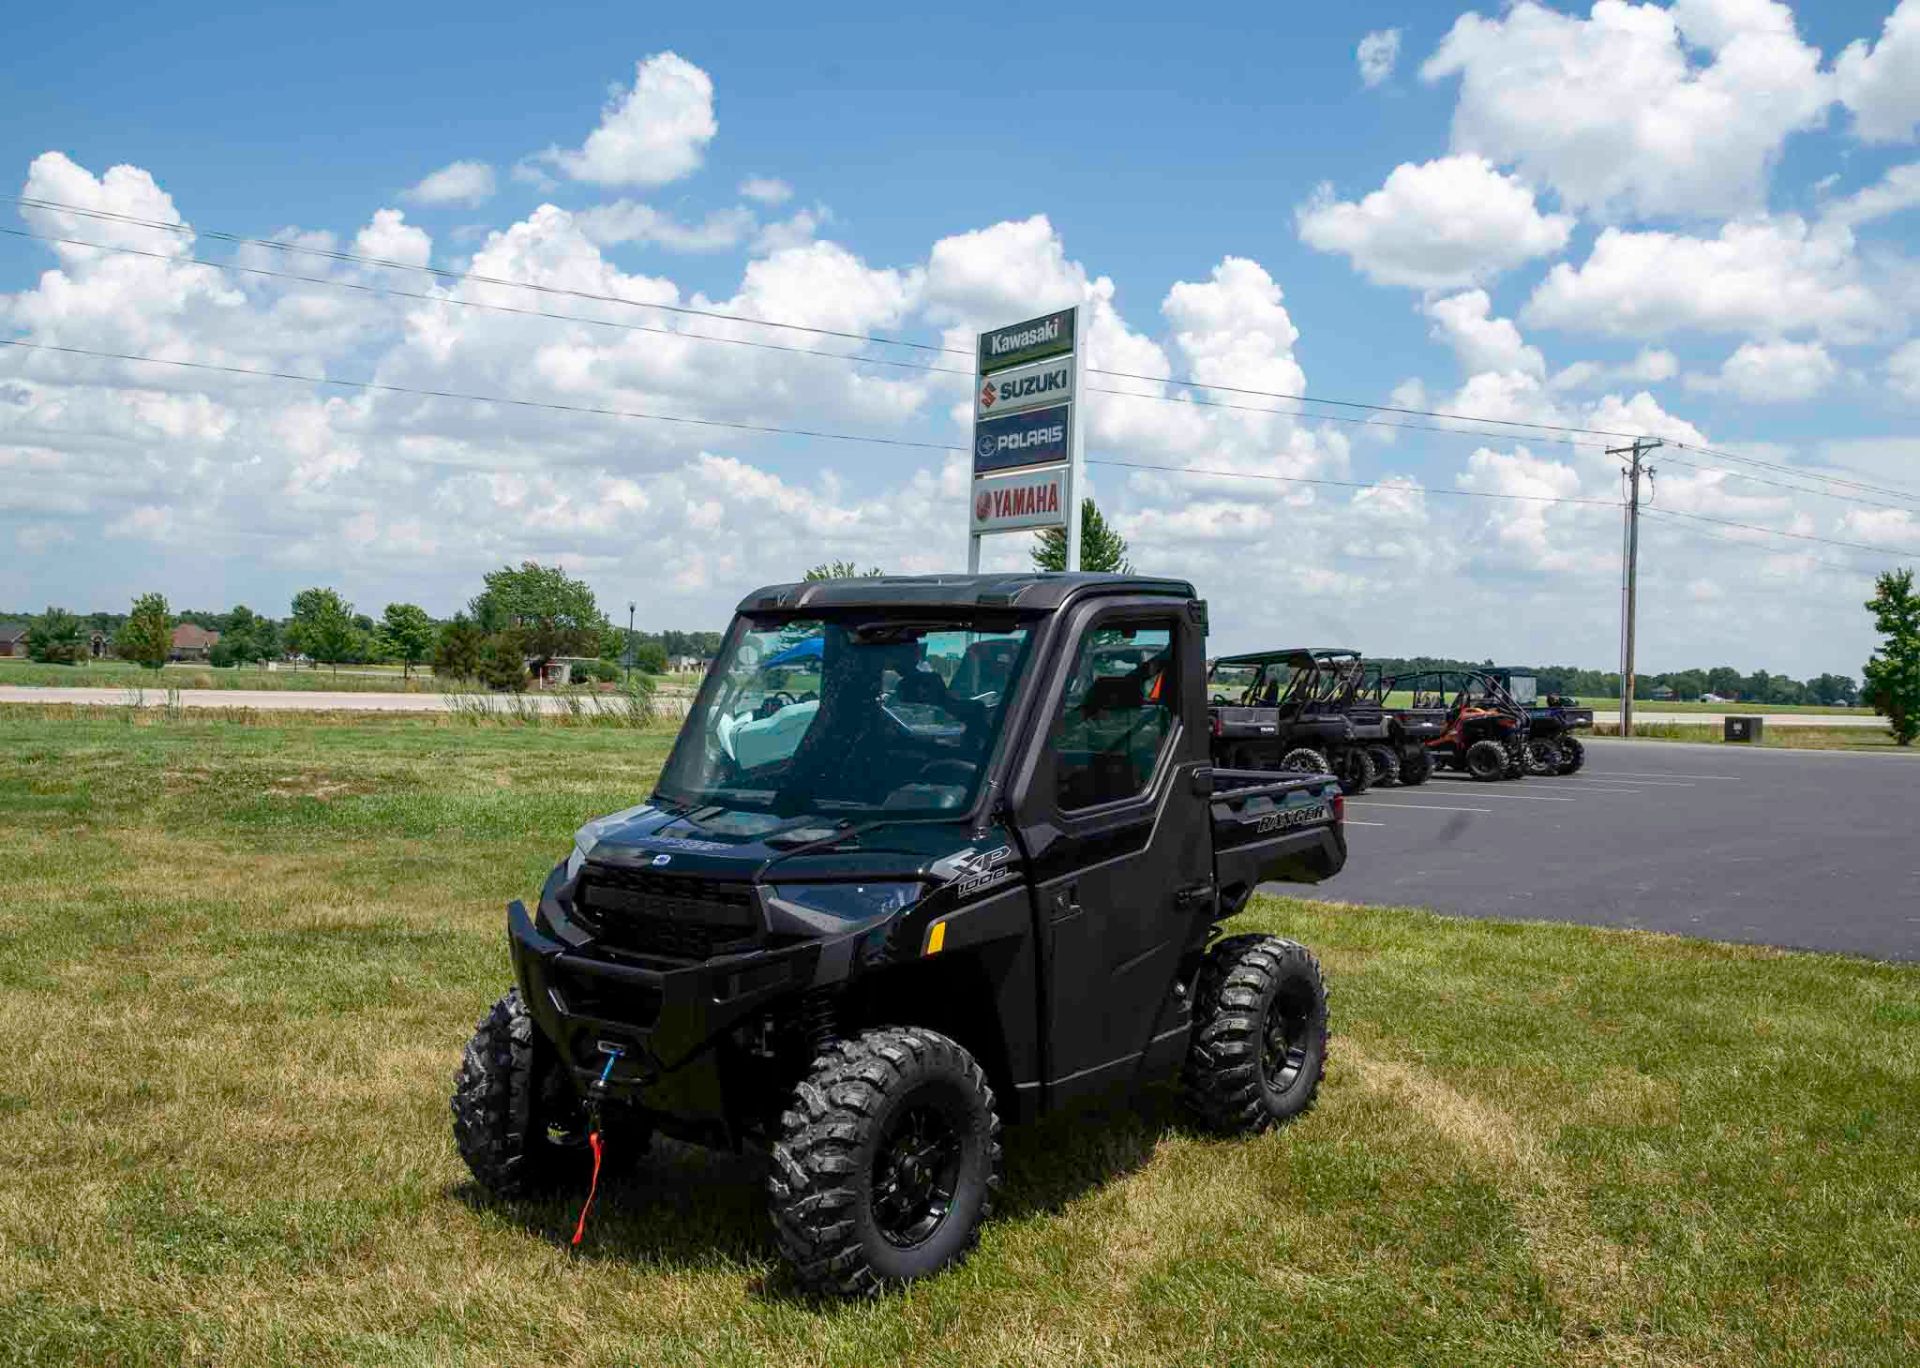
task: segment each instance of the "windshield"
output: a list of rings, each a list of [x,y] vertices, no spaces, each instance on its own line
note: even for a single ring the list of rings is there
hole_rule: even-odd
[[[664,769],[659,793],[672,801],[781,813],[933,815],[969,808],[1025,665],[1029,628],[1014,621],[751,619],[737,619]]]
[[[1238,704],[1244,701],[1261,677],[1262,668],[1259,664],[1218,662],[1211,668],[1208,684],[1208,698],[1212,704]]]
[[[1506,690],[1516,703],[1525,704],[1533,704],[1539,699],[1537,680],[1534,676],[1523,674],[1511,674],[1506,681]]]

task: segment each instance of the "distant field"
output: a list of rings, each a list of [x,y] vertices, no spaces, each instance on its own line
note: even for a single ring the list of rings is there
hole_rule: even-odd
[[[572,1202],[490,1203],[474,1189],[452,1148],[446,1095],[463,1040],[509,979],[502,902],[531,890],[579,822],[645,796],[673,730],[467,724],[456,718],[203,718],[0,707],[0,836],[9,894],[0,907],[0,1153],[0,1363],[125,1368],[426,1368],[430,1365],[1256,1365],[1906,1366],[1920,1360],[1920,968],[1562,925],[1448,919],[1418,912],[1260,898],[1233,927],[1293,935],[1316,948],[1330,976],[1334,1041],[1320,1105],[1295,1126],[1246,1142],[1197,1133],[1165,1090],[1009,1133],[1007,1182],[976,1257],[961,1270],[864,1306],[821,1305],[799,1296],[774,1253],[753,1159],[665,1145],[604,1194],[584,1250],[569,1255]]]
[[[1634,706],[1638,709],[1651,712],[1681,712],[1708,715],[1785,713],[1794,714],[1856,715],[1873,715],[1870,708],[1813,705],[1783,705],[1743,703],[1660,702],[1638,698]],[[1621,702],[1618,698],[1580,695],[1578,706],[1606,712],[1617,711]],[[1412,695],[1406,692],[1395,692],[1387,696],[1387,706],[1394,708],[1411,707]]]

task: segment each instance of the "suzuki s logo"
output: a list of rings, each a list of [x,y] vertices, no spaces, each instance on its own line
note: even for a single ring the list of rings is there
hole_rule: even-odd
[[[650,863],[653,867],[664,866],[670,863],[671,857],[669,854],[662,853],[653,855]]]
[[[993,383],[989,381],[983,385],[980,395],[980,401],[983,408],[991,408],[996,401],[996,391]]]

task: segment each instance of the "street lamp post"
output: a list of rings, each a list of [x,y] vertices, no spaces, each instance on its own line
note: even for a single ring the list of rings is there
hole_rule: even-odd
[[[627,680],[630,684],[634,661],[634,617],[637,605],[634,601],[629,601],[629,626],[627,636],[626,667]]]

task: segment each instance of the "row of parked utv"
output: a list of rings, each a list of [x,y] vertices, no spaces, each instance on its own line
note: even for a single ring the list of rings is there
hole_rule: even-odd
[[[1291,648],[1218,658],[1209,669],[1208,694],[1216,764],[1233,769],[1280,770],[1332,774],[1350,796],[1375,786],[1424,784],[1436,769],[1458,770],[1479,781],[1572,774],[1584,763],[1584,748],[1575,731],[1592,728],[1592,711],[1572,699],[1540,694],[1537,677],[1523,669],[1431,670],[1387,675],[1366,663],[1358,651],[1341,648]]]

